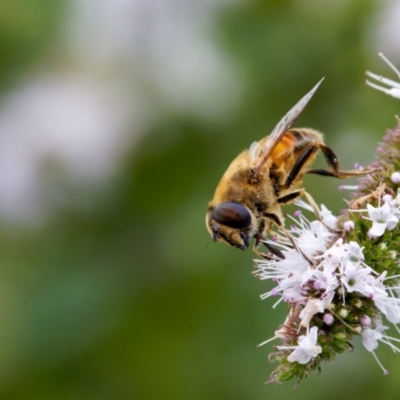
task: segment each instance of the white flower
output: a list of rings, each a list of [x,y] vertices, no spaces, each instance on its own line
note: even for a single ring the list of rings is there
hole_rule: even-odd
[[[387,287],[383,283],[386,277],[386,271],[379,276],[373,279],[370,283],[370,285],[373,291],[370,297],[374,302],[375,306],[386,316],[389,321],[395,324],[400,323],[400,299],[396,297],[389,295]]]
[[[307,220],[308,226],[304,224],[301,232],[296,231],[300,233],[298,237],[295,241],[297,245],[307,257],[311,257],[316,254],[322,252],[326,251],[326,240],[333,235],[320,221],[316,221],[308,222]],[[303,217],[304,221],[306,219]]]
[[[315,314],[323,312],[325,307],[323,300],[312,298],[308,299],[308,300],[306,305],[299,315],[301,319],[301,320],[300,324],[304,327],[308,327],[310,321]]]
[[[334,291],[339,285],[339,281],[338,281],[336,272],[332,270],[332,272],[325,268],[321,270],[315,270],[313,277],[314,279],[314,288],[317,290],[325,290],[325,293],[329,293]]]
[[[324,223],[322,223],[318,220],[310,222],[307,218],[302,215],[300,210],[295,212],[295,216],[299,217],[299,221],[294,219],[298,227],[295,228],[289,231],[297,236],[298,236],[299,246],[308,245],[306,251],[302,246],[302,250],[308,257],[322,250],[321,249],[321,245],[325,248],[325,242],[332,236],[332,232],[327,227],[333,229],[337,228],[338,219],[332,213],[325,205],[321,204],[321,209],[318,213]],[[312,206],[300,199],[298,199],[293,203],[311,212],[316,212]],[[315,236],[311,237],[311,232]],[[307,239],[312,241],[308,243]]]
[[[343,239],[339,238],[331,247],[324,252],[322,256],[318,257],[324,259],[323,267],[325,273],[330,274],[334,273],[344,258],[347,257],[348,251],[348,245],[343,243]]]
[[[373,79],[386,85],[390,88],[383,87],[385,86],[380,86],[367,80],[366,83],[370,86],[391,96],[400,99],[400,83],[392,80],[372,73],[367,70],[366,74]],[[382,58],[397,75],[400,79],[400,73],[394,65],[381,53],[377,54]]]
[[[381,319],[383,315],[393,324],[400,323],[400,287],[398,283],[400,276],[386,271],[380,274],[365,264],[364,247],[355,241],[346,242],[347,232],[355,228],[356,223],[351,220],[345,221],[343,234],[337,233],[338,221],[324,205],[318,213],[319,220],[311,222],[299,211],[288,217],[296,224],[288,230],[291,236],[290,240],[281,235],[277,241],[265,242],[278,247],[284,257],[271,254],[268,259],[256,261],[257,269],[254,274],[261,279],[272,279],[276,286],[261,297],[280,296],[274,307],[282,301],[288,303],[289,313],[284,325],[276,332],[274,337],[264,342],[280,338],[285,345],[275,347],[280,351],[290,352],[286,360],[291,363],[307,364],[322,352],[322,348],[318,341],[318,326],[322,321],[327,325],[338,326],[348,318],[354,334],[361,335],[363,344],[373,355],[385,374],[387,373],[374,352],[380,342],[387,344],[396,352],[400,350],[391,343],[400,341],[384,334],[386,327],[382,325]],[[362,213],[362,217],[372,223],[367,236],[375,238],[383,235],[386,230],[391,231],[398,225],[400,217],[400,188],[396,196],[380,194],[377,208],[368,203],[365,209],[349,210]],[[386,259],[397,259],[398,249],[386,241],[375,245],[385,254]],[[299,200],[295,203],[310,211],[318,212],[309,205]],[[318,357],[310,367],[314,368],[324,357]],[[305,329],[306,334],[300,335],[299,330]],[[393,285],[388,284],[388,279],[393,279]],[[286,345],[294,343],[297,338],[297,345]],[[325,329],[324,335],[331,334]],[[332,350],[325,349],[329,355]]]
[[[307,298],[307,294],[304,290],[301,285],[297,285],[288,288],[284,290],[282,294],[282,298],[285,302],[290,303],[300,303],[304,302]]]
[[[378,319],[375,323],[375,328],[366,327],[361,331],[362,342],[364,346],[368,351],[372,353],[375,359],[385,375],[389,373],[383,366],[377,357],[374,351],[378,346],[379,341],[388,345],[395,353],[400,351],[391,341],[399,342],[400,340],[389,336],[383,333],[388,327],[382,325],[382,321]]]
[[[327,207],[323,204],[321,204],[321,209],[320,214],[324,223],[330,228],[335,229],[337,228],[338,221],[337,217],[333,216],[331,211],[327,209]]]
[[[346,288],[349,293],[354,292],[358,292],[366,296],[373,294],[373,289],[369,284],[367,278],[371,275],[372,269],[368,267],[359,267],[352,262],[348,261],[341,267],[341,281]]]
[[[362,338],[362,342],[364,346],[367,350],[371,352],[378,347],[378,341],[382,339],[383,338],[383,334],[382,333],[387,327],[380,325],[375,329],[367,328],[363,329],[362,333],[361,334]]]
[[[254,274],[262,280],[267,279],[272,279],[277,285],[273,290],[261,296],[262,299],[275,295],[280,294],[285,301],[301,301],[306,298],[302,292],[302,285],[309,280],[314,271],[304,257],[294,249],[283,247],[283,251],[284,259],[256,260],[258,268]]]
[[[348,254],[347,256],[349,260],[357,265],[358,265],[364,261],[364,257],[363,250],[357,242],[351,241],[350,241],[347,248],[348,248]]]
[[[352,276],[360,267],[364,260],[363,248],[360,247],[358,243],[352,241],[349,243],[343,243],[343,239],[339,238],[336,243],[327,250],[322,256],[324,259],[322,266],[323,266],[323,274],[327,282],[334,283],[333,278],[338,273],[343,276],[347,275],[347,282],[351,279],[355,279],[355,276],[350,277],[350,273]],[[358,278],[362,275],[368,275],[366,271],[358,273]],[[320,274],[314,274],[317,278],[321,278]],[[346,273],[346,268],[348,269],[347,274]],[[353,281],[348,284],[354,283]]]
[[[390,231],[394,229],[399,221],[394,212],[390,207],[389,203],[385,203],[383,206],[375,208],[371,204],[367,204],[367,208],[369,217],[372,220],[373,224],[368,233],[369,237],[375,238],[383,235],[386,229]]]
[[[301,364],[305,364],[322,352],[322,348],[317,343],[318,329],[315,325],[314,327],[307,331],[307,335],[301,335],[298,340],[298,346],[276,346],[280,350],[294,349],[294,351],[288,356],[287,360],[290,362],[297,362]]]
[[[276,282],[278,282],[280,286],[284,288],[289,287],[296,283],[302,284],[307,280],[312,273],[312,270],[309,264],[304,258],[304,257],[292,248],[285,248],[282,252],[285,258],[283,259],[277,259],[257,260],[258,270],[254,273],[262,280],[267,279],[271,279]]]

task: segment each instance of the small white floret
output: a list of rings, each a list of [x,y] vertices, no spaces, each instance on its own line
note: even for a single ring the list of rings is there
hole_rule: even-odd
[[[307,333],[307,335],[301,335],[298,340],[298,346],[276,346],[280,350],[294,349],[294,351],[288,356],[287,360],[290,362],[297,362],[300,364],[305,364],[322,352],[321,346],[317,344],[318,328],[314,325]]]

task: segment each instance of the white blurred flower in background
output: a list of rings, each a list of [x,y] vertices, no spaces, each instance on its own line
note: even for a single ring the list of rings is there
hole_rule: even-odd
[[[375,26],[372,32],[374,35],[373,39],[375,48],[387,54],[392,61],[396,63],[399,61],[399,55],[397,58],[392,56],[400,53],[400,43],[398,39],[400,35],[400,26],[399,22],[400,16],[400,2],[396,0],[387,0],[382,8],[375,21],[373,22]]]
[[[239,83],[223,55],[211,41],[210,28],[213,16],[224,1],[202,0],[194,3],[170,0],[74,0],[62,28],[63,35],[48,56],[53,62],[46,64],[20,86],[0,98],[0,219],[11,221],[40,221],[60,202],[68,205],[69,199],[60,189],[65,183],[82,191],[112,177],[122,155],[134,145],[134,141],[153,123],[161,110],[177,108],[216,118],[231,108],[239,97]]]
[[[91,82],[85,77],[81,77],[76,74],[60,75],[38,77],[9,95],[3,101],[0,113],[0,213],[12,218],[24,218],[41,215],[49,205],[48,192],[44,186],[50,182],[45,177],[46,169],[55,167],[77,184],[82,184],[104,178],[114,169],[116,161],[127,144],[128,110],[124,106],[121,94]]]

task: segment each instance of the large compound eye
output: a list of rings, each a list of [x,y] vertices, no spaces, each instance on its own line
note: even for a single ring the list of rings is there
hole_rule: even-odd
[[[233,228],[245,228],[250,226],[251,222],[251,217],[250,213],[247,208],[239,203],[234,202],[225,202],[217,205],[212,212],[212,218],[219,223],[226,226]]]

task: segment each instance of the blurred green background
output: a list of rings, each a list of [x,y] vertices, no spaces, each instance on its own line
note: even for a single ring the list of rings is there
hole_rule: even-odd
[[[400,103],[364,85],[366,69],[396,79],[376,54],[382,50],[396,65],[400,65],[398,2],[373,0],[323,1],[101,0],[2,0],[0,16],[0,399],[264,399],[284,399],[293,394],[299,399],[375,398],[398,399],[400,359],[381,346],[377,353],[390,374],[384,377],[372,356],[356,341],[355,350],[323,368],[322,374],[309,376],[294,393],[292,381],[281,386],[264,385],[274,367],[267,359],[273,344],[256,349],[256,345],[271,336],[285,317],[285,305],[272,310],[272,300],[261,301],[259,297],[270,286],[251,277],[253,254],[210,242],[204,223],[205,209],[226,166],[242,149],[269,133],[282,116],[322,78],[326,78],[296,124],[324,131],[327,144],[338,154],[343,170],[374,160],[374,148],[386,129],[394,126]],[[306,186],[314,197],[337,213],[345,205],[338,181],[317,177],[307,177]]]

